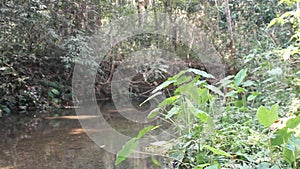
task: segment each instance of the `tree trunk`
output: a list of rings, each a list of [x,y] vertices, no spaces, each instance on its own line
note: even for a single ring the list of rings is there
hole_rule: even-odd
[[[225,4],[225,10],[227,25],[229,35],[227,36],[229,36],[230,44],[230,54],[229,61],[233,61],[235,57],[235,45],[233,31],[232,27],[232,23],[230,11],[229,4],[229,0],[224,0]]]

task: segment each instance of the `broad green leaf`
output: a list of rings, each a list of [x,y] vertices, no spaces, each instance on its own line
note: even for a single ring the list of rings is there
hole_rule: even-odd
[[[187,70],[182,70],[184,71],[181,71],[177,74],[172,77],[173,80],[176,80],[181,76],[187,72]]]
[[[189,84],[185,86],[185,90],[184,93],[181,94],[184,94],[188,96],[190,96],[190,97],[193,101],[194,103],[198,103],[200,100],[199,89],[191,84]]]
[[[273,105],[271,109],[272,110],[269,110],[263,106],[260,106],[258,110],[257,111],[257,117],[260,123],[266,127],[268,127],[274,123],[278,118],[278,105]]]
[[[205,85],[205,87],[209,89],[215,93],[221,96],[225,96],[223,92],[218,88],[212,85]]]
[[[234,78],[234,84],[237,86],[239,86],[242,82],[243,81],[247,74],[247,69],[243,69],[239,71]]]
[[[174,84],[178,86],[184,83],[188,82],[193,78],[190,76],[181,76],[181,78],[180,76]]]
[[[131,138],[122,148],[117,154],[117,159],[116,157],[115,165],[118,165],[127,158],[135,151],[139,144],[139,142],[137,138]]]
[[[52,87],[51,92],[55,95],[60,95],[60,93],[57,89],[53,88]]]
[[[208,114],[205,112],[201,110],[197,109],[196,109],[195,113],[194,111],[195,116],[203,122],[206,122],[208,118]]]
[[[167,119],[171,118],[173,115],[177,114],[180,109],[180,107],[178,106],[173,107],[170,111],[169,111],[165,117]]]
[[[189,67],[188,72],[193,72],[193,73],[201,76],[207,78],[211,78],[215,79],[216,78],[212,75],[207,73],[207,72],[192,68],[190,68]]]
[[[296,128],[300,123],[300,115],[299,115],[296,117],[288,120],[286,124],[286,127],[292,129]]]
[[[203,104],[209,102],[207,101],[211,99],[211,94],[210,96],[209,91],[207,88],[202,88],[204,89],[199,89],[200,100],[200,104]]]
[[[228,153],[222,150],[211,147],[207,145],[204,145],[203,147],[211,151],[215,154],[224,156],[229,157],[230,157],[232,156]]]
[[[148,126],[141,130],[138,134],[136,138],[139,139],[149,132],[150,131],[154,129],[156,127],[149,125],[151,126]]]
[[[174,96],[173,96],[166,99],[158,105],[159,108],[169,105],[173,104],[180,96],[178,95]]]
[[[274,134],[275,137],[271,138],[271,145],[275,146],[276,145],[280,145],[287,142],[288,140],[288,138],[290,138],[292,134],[291,132],[288,132],[288,129],[289,128],[285,127],[281,129],[276,131]]]
[[[166,87],[175,82],[177,81],[172,78],[169,78],[169,79],[158,86],[150,93],[155,93],[160,90]]]
[[[297,158],[293,152],[293,151],[290,150],[286,148],[284,148],[283,152],[283,156],[286,161],[290,163],[293,163],[296,159]]]
[[[279,106],[277,104],[273,104],[275,105],[272,105],[270,111],[276,114],[278,119],[278,110]],[[277,120],[277,119],[276,118],[276,120]]]

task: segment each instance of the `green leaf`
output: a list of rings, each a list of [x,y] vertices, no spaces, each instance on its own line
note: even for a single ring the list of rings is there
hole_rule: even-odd
[[[260,123],[266,127],[268,127],[274,123],[278,118],[278,105],[273,105],[271,109],[272,110],[269,110],[263,106],[260,106],[257,112],[257,117]]]
[[[218,88],[212,85],[205,85],[205,87],[209,89],[215,93],[221,96],[225,96],[223,92]]]
[[[165,118],[168,119],[172,117],[173,115],[177,114],[180,109],[180,107],[178,106],[176,106],[172,108],[167,114]]]
[[[208,118],[208,114],[205,112],[201,110],[197,109],[196,109],[195,113],[194,113],[196,117],[202,121],[202,122],[206,122]]]
[[[276,18],[274,18],[274,20],[273,18],[267,27],[267,29],[271,27],[275,24],[276,24],[278,19]]]
[[[123,161],[129,157],[135,150],[138,147],[139,143],[139,142],[137,138],[131,138],[122,148],[117,154],[117,159],[116,157],[115,165],[118,165]]]
[[[284,160],[285,160],[290,163],[291,163],[295,162],[296,158],[296,157],[293,152],[293,151],[290,150],[286,148],[284,148],[283,153]]]
[[[240,70],[234,78],[234,84],[237,86],[239,86],[242,82],[243,81],[247,74],[247,69],[244,69]]]
[[[172,78],[169,78],[169,79],[158,86],[150,93],[155,93],[160,90],[166,87],[175,82],[177,81]]]
[[[180,76],[174,84],[174,85],[178,85],[177,86],[187,82],[191,80],[192,77],[190,76],[181,76],[181,78]]]
[[[207,145],[204,145],[203,147],[211,151],[215,154],[224,156],[229,157],[230,157],[232,156],[228,153],[222,150],[211,147]]]
[[[53,88],[52,87],[51,92],[55,95],[60,95],[60,93],[57,89]]]
[[[192,68],[190,68],[186,71],[191,72],[193,72],[195,74],[202,76],[202,77],[215,79],[216,78],[212,75],[200,70]]]
[[[142,137],[150,131],[154,129],[155,128],[157,127],[153,126],[149,125],[151,126],[148,126],[141,130],[138,134],[136,138],[139,139]]]
[[[287,128],[285,128],[287,127],[283,128],[279,130],[277,130],[274,134],[275,137],[271,138],[271,145],[273,146],[280,145],[286,142],[287,142],[288,139],[291,135],[291,133],[289,133]]]
[[[178,95],[174,96],[173,96],[166,99],[158,105],[159,108],[169,105],[173,104],[180,96]]]
[[[286,127],[292,129],[296,128],[300,123],[300,115],[299,115],[296,117],[288,120],[286,124]]]

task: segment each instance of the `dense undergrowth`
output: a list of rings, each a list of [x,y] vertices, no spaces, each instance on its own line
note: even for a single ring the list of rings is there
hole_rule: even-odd
[[[163,102],[159,106],[149,117],[159,116],[173,125],[178,137],[170,141],[172,146],[163,155],[170,159],[170,168],[192,168],[196,169],[229,168],[299,168],[300,142],[299,138],[300,86],[300,60],[299,56],[300,26],[299,2],[288,0],[275,1],[271,0],[255,1],[231,1],[227,4],[221,0],[203,2],[182,0],[170,1],[153,0],[146,10],[171,13],[189,20],[197,27],[203,30],[227,67],[226,78],[212,84],[203,79],[214,79],[208,73],[195,69],[189,69],[169,78],[151,78],[150,71],[157,72],[156,65],[145,65],[148,72],[142,71],[138,73],[147,83],[156,84],[163,82],[160,86],[150,85],[146,90],[153,89],[155,93],[171,84],[175,89],[172,95]],[[84,64],[88,61],[78,60],[87,39],[98,29],[108,24],[113,19],[126,15],[138,13],[135,1],[83,1],[79,2],[67,1],[33,1],[6,1],[0,2],[0,45],[0,116],[6,116],[55,107],[70,106],[72,97],[71,88],[72,72],[75,64]],[[100,68],[97,73],[95,90],[103,97],[110,96],[109,85],[114,64],[120,62],[134,51],[138,51],[153,44],[160,44],[162,48],[167,49],[177,54],[189,64],[194,62],[195,54],[187,52],[188,47],[167,38],[143,34],[116,45],[101,63],[96,63]],[[140,138],[156,127],[151,125],[125,146],[125,149],[137,144]],[[128,151],[119,152],[118,164],[129,155]],[[161,74],[167,73],[159,69]],[[192,78],[189,73],[195,73]]]

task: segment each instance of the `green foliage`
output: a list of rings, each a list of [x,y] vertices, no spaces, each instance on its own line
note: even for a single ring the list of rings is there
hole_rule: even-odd
[[[144,135],[148,133],[152,130],[156,129],[159,126],[147,126],[139,132],[137,136],[130,139],[122,148],[117,154],[117,157],[115,161],[115,165],[119,165],[122,161],[126,160],[136,149],[139,145],[139,141]]]
[[[257,117],[259,121],[263,126],[264,124],[264,127],[270,127],[278,118],[278,105],[273,105],[270,110],[269,110],[263,106],[260,106],[258,109],[257,113]]]

